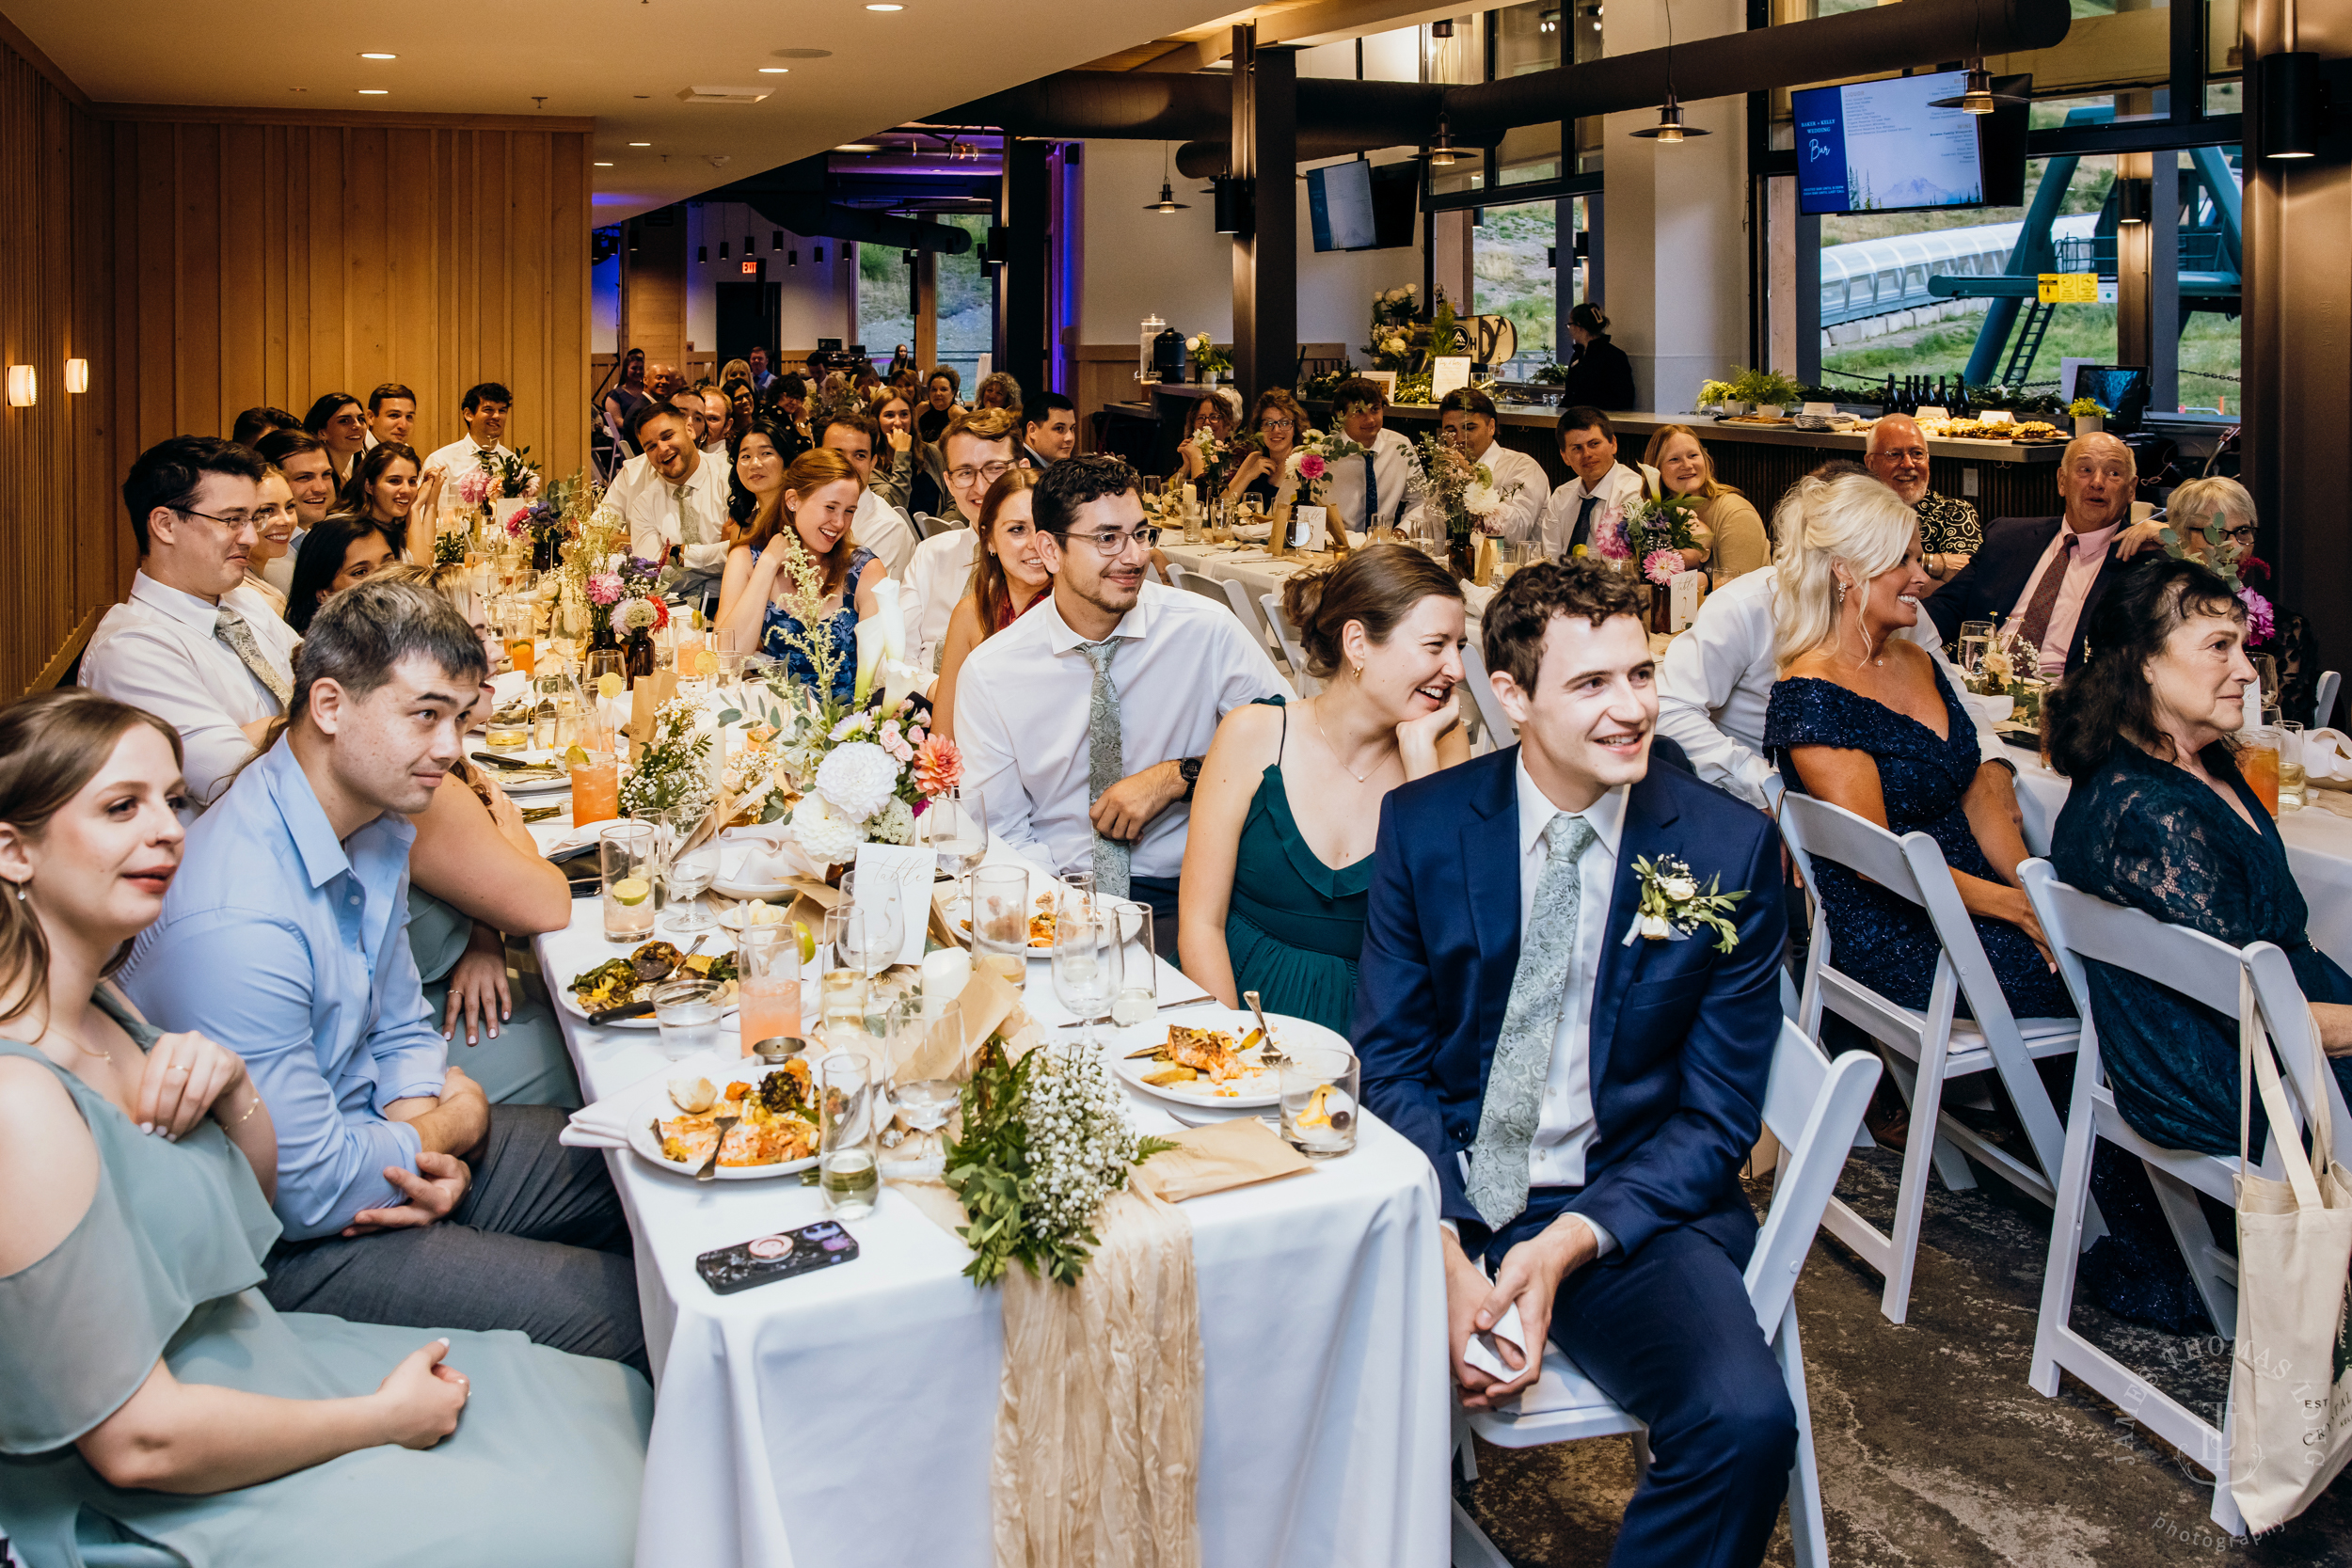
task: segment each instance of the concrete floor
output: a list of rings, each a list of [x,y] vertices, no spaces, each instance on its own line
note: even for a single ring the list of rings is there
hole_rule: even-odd
[[[2232,1542],[2209,1523],[2210,1480],[2131,1424],[2119,1410],[2069,1378],[2057,1400],[2044,1400],[2026,1385],[2050,1217],[1995,1180],[1959,1195],[1931,1182],[1907,1323],[1891,1325],[1879,1313],[1880,1280],[1835,1241],[1819,1239],[1797,1291],[1832,1560],[1842,1568],[2206,1564],[2352,1565],[2352,1479],[2342,1479],[2312,1510],[2257,1544]],[[1518,1568],[1584,1568],[1604,1562],[1633,1483],[1629,1438],[1513,1451],[1479,1445],[1479,1481],[1462,1493],[1467,1506]],[[2194,1407],[2217,1407],[2228,1387],[2227,1345],[2138,1327],[2078,1307],[2074,1323],[2169,1394]],[[1850,1161],[1839,1195],[1882,1227],[1892,1207],[1895,1155],[1875,1149]],[[1791,1562],[1785,1522],[1766,1560]]]

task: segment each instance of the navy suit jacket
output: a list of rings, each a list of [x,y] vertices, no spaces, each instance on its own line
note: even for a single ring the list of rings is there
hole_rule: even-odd
[[[1779,975],[1787,931],[1779,847],[1772,822],[1758,811],[1672,765],[1672,744],[1655,739],[1648,775],[1630,787],[1591,1018],[1590,1079],[1597,1129],[1586,1150],[1585,1182],[1564,1205],[1598,1222],[1629,1257],[1663,1228],[1695,1225],[1740,1257],[1752,1243],[1756,1225],[1737,1177],[1758,1136],[1764,1090],[1781,1023]],[[1465,1246],[1476,1255],[1489,1233],[1467,1195],[1457,1155],[1475,1140],[1488,1071],[1519,952],[1520,894],[1516,748],[1511,747],[1394,789],[1383,805],[1353,1024],[1366,1105],[1424,1150],[1439,1176],[1442,1217],[1462,1224]],[[1704,885],[1719,873],[1723,891],[1750,890],[1733,911],[1740,940],[1728,956],[1703,927],[1687,941],[1626,940],[1639,901],[1636,858],[1680,857]]]
[[[1955,640],[1963,620],[1999,621],[2015,610],[2042,556],[2063,523],[2062,517],[1996,519],[1969,564],[1924,602],[1946,642]],[[2120,573],[2133,564],[2113,556],[2113,541],[2087,594],[2067,653],[2066,669],[2071,673],[2082,663],[2087,630],[2102,596]]]

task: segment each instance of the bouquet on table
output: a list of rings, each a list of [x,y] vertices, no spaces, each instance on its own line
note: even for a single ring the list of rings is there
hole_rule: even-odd
[[[1194,369],[1199,379],[1203,382],[1213,382],[1219,376],[1232,369],[1230,356],[1218,348],[1209,333],[1201,332],[1187,341],[1186,346],[1191,356]]]
[[[1417,333],[1417,285],[1407,285],[1376,293],[1372,299],[1370,317],[1370,341],[1362,347],[1376,370],[1403,372],[1411,368]]]
[[[531,460],[529,448],[525,447],[518,452],[501,452],[492,449],[483,449],[478,453],[480,467],[485,478],[485,492],[488,499],[521,499],[538,496],[541,488],[541,476],[537,465]]]
[[[713,801],[710,758],[716,734],[716,721],[691,698],[674,698],[656,712],[651,736],[640,746],[631,770],[620,785],[618,800],[623,813],[642,817],[661,811],[690,812],[697,818],[707,815]]]
[[[1670,494],[1662,497],[1644,499],[1618,514],[1613,528],[1606,531],[1623,548],[1623,555],[1612,558],[1638,562],[1642,577],[1654,585],[1664,586],[1687,567],[1681,550],[1700,547],[1697,506],[1691,497]],[[1603,536],[1604,530],[1597,526],[1593,533],[1597,541]]]
[[[526,508],[516,510],[503,522],[507,537],[530,543],[535,570],[548,570],[555,564],[556,551],[562,540],[576,529],[579,519],[592,510],[601,492],[577,469],[572,476],[549,485]]]
[[[1503,507],[1522,487],[1518,482],[1498,487],[1489,466],[1472,462],[1438,433],[1422,437],[1416,453],[1426,498],[1443,514],[1454,550],[1455,575],[1468,579],[1474,575],[1476,536],[1500,536]]]
[[[585,574],[584,590],[594,645],[623,641],[638,632],[649,632],[668,625],[668,611],[659,588],[661,572],[660,563],[616,551]]]

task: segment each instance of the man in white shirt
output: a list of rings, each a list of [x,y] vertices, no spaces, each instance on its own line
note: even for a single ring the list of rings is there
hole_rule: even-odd
[[[733,434],[734,405],[723,388],[707,383],[699,393],[705,413],[705,438],[703,445],[704,455],[716,459],[723,465],[730,461],[728,454],[729,443]]]
[[[336,505],[337,494],[330,455],[324,443],[298,428],[276,430],[258,439],[253,448],[265,463],[276,466],[289,482],[297,525],[285,551],[262,567],[263,578],[282,594],[290,593],[293,571],[305,538]]]
[[[364,447],[371,449],[381,444],[408,444],[417,411],[417,400],[413,391],[405,385],[388,382],[377,386],[369,396],[368,433]]]
[[[977,519],[988,488],[1015,465],[1016,415],[1005,409],[958,409],[953,413],[937,444],[947,494],[957,518],[966,525],[922,541],[911,558],[906,581],[920,606],[910,621],[919,636],[918,664],[933,668],[955,609],[969,584],[977,541],[969,525]]]
[[[1148,902],[1172,942],[1189,802],[1202,758],[1223,715],[1247,703],[1286,690],[1263,648],[1229,610],[1145,579],[1155,530],[1147,526],[1136,474],[1121,458],[1098,454],[1065,460],[1047,468],[1031,493],[1041,550],[1055,579],[1050,600],[979,644],[961,667],[953,719],[967,784],[981,794],[991,832],[1050,871],[1092,870],[1098,892]]]
[[[1630,467],[1619,463],[1616,435],[1605,412],[1581,405],[1564,409],[1555,426],[1562,457],[1576,476],[1552,492],[1542,513],[1539,534],[1547,553],[1555,559],[1567,560],[1579,546],[1589,546],[1595,526],[1659,491],[1659,477],[1655,469]]]
[[[1787,927],[1777,839],[1770,821],[1683,771],[1652,735],[1657,706],[1639,586],[1630,575],[1585,559],[1516,572],[1482,618],[1495,693],[1518,727],[1520,744],[1398,787],[1383,801],[1353,1020],[1364,1105],[1424,1151],[1438,1179],[1450,1349],[1463,1403],[1480,1409],[1508,1402],[1537,1378],[1547,1339],[1650,1431],[1654,1456],[1624,1514],[1614,1562],[1756,1568],[1773,1529],[1797,1444],[1796,1414],[1741,1281],[1758,1233],[1739,1173],[1756,1140],[1781,1020],[1777,997]],[[1669,856],[1704,888],[1745,895],[1689,941],[1641,940],[1636,907]],[[1483,1332],[1502,1347],[1496,1360],[1472,1341]]]
[[[429,474],[437,468],[453,481],[480,465],[484,451],[502,457],[515,455],[501,442],[513,401],[511,393],[501,384],[483,383],[470,388],[464,396],[462,406],[468,435],[432,452],[425,459],[422,472]]]
[[[718,593],[728,545],[728,486],[724,464],[707,461],[696,441],[693,422],[682,409],[659,402],[636,412],[627,436],[642,453],[623,466],[605,497],[629,526],[631,554],[642,559],[675,563],[681,569],[673,589],[691,605]]]
[[[1065,395],[1048,389],[1030,396],[1023,412],[1023,459],[1029,467],[1041,470],[1075,453],[1078,436],[1076,405]]]
[[[880,423],[867,412],[844,407],[821,413],[816,430],[818,447],[841,451],[857,472],[864,488],[850,527],[854,543],[873,551],[889,576],[901,580],[918,542],[913,524],[872,487],[877,450],[882,442]]]
[[[1396,527],[1422,503],[1422,488],[1411,445],[1402,434],[1385,429],[1386,393],[1381,383],[1364,377],[1343,381],[1333,391],[1332,407],[1341,436],[1365,450],[1362,455],[1341,455],[1331,460],[1322,499],[1333,517],[1350,530],[1366,534],[1377,527]]]
[[[252,518],[265,462],[247,448],[212,437],[176,436],[149,449],[134,464],[122,490],[141,561],[128,601],[108,610],[81,659],[79,684],[163,718],[181,734],[184,752],[183,774],[197,808],[209,804],[256,750],[291,694],[296,634],[244,579],[257,533]]]
[[[1497,520],[1498,536],[1517,540],[1532,537],[1550,482],[1537,459],[1497,443],[1498,420],[1494,403],[1486,393],[1466,387],[1448,393],[1439,405],[1441,433],[1446,441],[1474,463],[1486,465],[1497,490],[1510,492]],[[1423,515],[1422,526],[1430,526],[1433,520]],[[1435,525],[1442,529],[1442,519],[1435,519]]]

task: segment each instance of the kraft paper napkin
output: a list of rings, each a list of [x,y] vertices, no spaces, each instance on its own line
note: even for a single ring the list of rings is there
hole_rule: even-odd
[[[1130,1171],[1130,1183],[1169,1202],[1298,1174],[1311,1168],[1310,1162],[1257,1117],[1246,1117],[1185,1131],[1169,1139],[1178,1147],[1155,1155]]]
[[[658,709],[676,695],[676,676],[672,671],[656,671],[652,674],[638,677],[630,690],[630,715],[625,730],[632,745],[632,753],[650,739]]]

